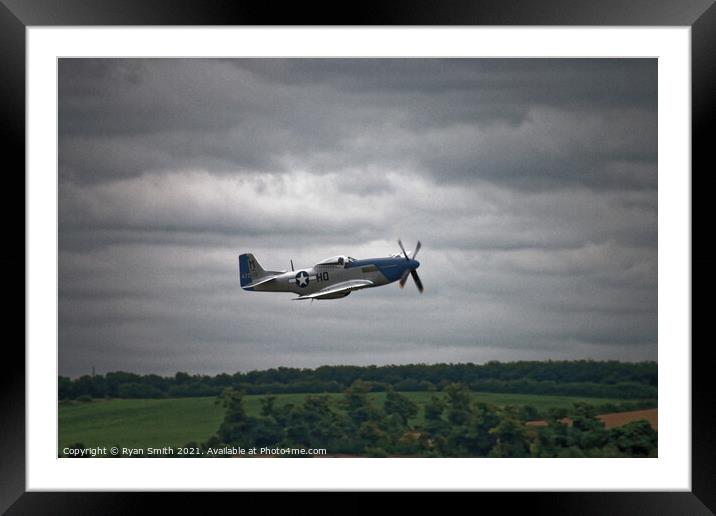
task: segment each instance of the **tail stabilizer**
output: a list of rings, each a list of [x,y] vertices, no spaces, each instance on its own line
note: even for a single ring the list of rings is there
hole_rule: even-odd
[[[250,290],[255,286],[259,284],[265,283],[270,280],[274,276],[281,274],[281,271],[267,271],[263,269],[259,263],[251,253],[247,253],[239,255],[239,263],[240,281],[241,287]]]

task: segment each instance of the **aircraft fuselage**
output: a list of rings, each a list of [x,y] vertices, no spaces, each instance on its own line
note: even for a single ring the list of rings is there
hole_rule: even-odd
[[[385,285],[399,280],[405,271],[419,266],[419,262],[401,257],[395,258],[389,257],[358,260],[341,265],[325,264],[319,264],[309,268],[298,269],[282,273],[274,278],[271,282],[253,287],[245,288],[245,290],[279,292],[290,292],[302,295],[314,293],[336,283],[352,280],[360,280],[365,279],[374,283],[371,287]],[[335,297],[345,297],[346,293]]]

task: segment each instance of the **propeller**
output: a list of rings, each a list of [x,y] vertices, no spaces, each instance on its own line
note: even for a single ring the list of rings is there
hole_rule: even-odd
[[[423,293],[424,289],[423,285],[415,269],[411,269],[410,273],[413,278],[420,293]]]
[[[406,269],[400,279],[399,284],[400,288],[404,288],[408,275],[412,276],[420,293],[424,292],[424,288],[415,268],[411,269]],[[410,261],[411,259],[406,252],[401,240],[399,238],[398,242],[401,249],[406,260]],[[413,261],[421,247],[421,244],[419,240],[413,253],[412,257]]]
[[[402,275],[401,280],[400,278],[399,284],[400,288],[404,288],[407,278],[410,274],[410,270],[406,269]]]

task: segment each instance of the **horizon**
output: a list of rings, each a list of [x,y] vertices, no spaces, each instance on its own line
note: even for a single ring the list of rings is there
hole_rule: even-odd
[[[540,360],[518,360],[506,361],[492,360],[481,363],[471,362],[459,362],[455,363],[447,362],[422,363],[384,364],[379,365],[375,364],[362,365],[348,364],[324,364],[313,367],[276,366],[263,369],[239,370],[232,372],[225,371],[217,373],[204,373],[189,371],[177,371],[172,374],[163,374],[150,372],[140,373],[124,370],[114,370],[110,371],[79,374],[74,376],[58,374],[58,377],[76,379],[86,376],[103,376],[114,373],[126,373],[141,376],[158,376],[169,379],[179,373],[184,373],[193,376],[213,376],[244,374],[282,369],[288,369],[306,371],[313,371],[326,367],[337,367],[380,368],[408,366],[469,365],[482,366],[491,363],[507,364],[516,363],[542,363],[546,362],[557,363],[567,362],[571,363],[582,362],[608,363],[612,362],[634,364],[658,364],[657,360],[621,360],[609,359],[597,360],[586,358],[581,359],[561,360],[544,359]]]

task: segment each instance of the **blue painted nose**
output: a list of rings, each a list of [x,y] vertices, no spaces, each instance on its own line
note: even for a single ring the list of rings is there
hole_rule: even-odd
[[[416,269],[420,266],[420,262],[416,260],[410,260],[410,268],[412,269]]]

